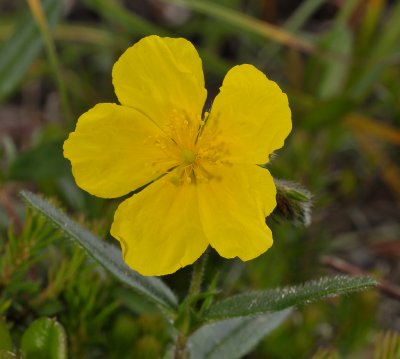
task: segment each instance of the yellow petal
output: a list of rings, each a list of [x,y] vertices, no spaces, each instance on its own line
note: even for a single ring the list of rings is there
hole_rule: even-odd
[[[175,174],[171,173],[154,182],[139,193],[134,195],[129,199],[121,203],[116,212],[111,230],[111,234],[120,241],[122,248],[125,262],[133,269],[144,275],[163,275],[172,273],[180,268],[192,263],[204,252],[208,245],[199,218],[196,187],[192,184],[176,185],[171,180]]]
[[[272,233],[265,223],[265,218],[273,209],[276,205],[276,188],[269,172],[265,169],[255,165],[240,165],[226,166],[210,166],[205,169],[215,177],[206,182],[200,182],[198,186],[199,208],[205,234],[210,244],[222,256],[228,258],[238,257],[245,261],[257,257],[268,249],[272,244]]]
[[[284,140],[291,131],[291,114],[287,98],[276,83],[267,79],[265,75],[253,66],[248,64],[233,67],[227,74],[212,107],[210,116],[204,131],[203,140],[208,141],[207,136],[215,138],[215,133],[220,133],[215,140],[224,142],[225,150],[230,152],[229,159],[235,163],[245,163],[262,164],[268,162],[268,156],[275,150],[283,146]]]
[[[146,184],[164,173],[174,165],[159,147],[155,146],[151,140],[158,136],[166,137],[158,127],[136,110],[114,104],[98,104],[80,117],[75,130],[64,143],[64,156],[71,161],[73,174],[78,185],[85,190],[92,194],[100,197],[111,198],[124,195]]]
[[[150,36],[144,38],[125,51],[115,64],[112,73],[115,91],[121,104],[136,108],[145,114],[164,130],[177,114],[192,117],[197,120],[201,115],[207,93],[204,87],[204,78],[201,61],[195,48],[190,42],[182,38],[163,38],[156,36]]]

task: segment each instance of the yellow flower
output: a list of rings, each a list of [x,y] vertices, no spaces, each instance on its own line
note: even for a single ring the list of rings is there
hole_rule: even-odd
[[[286,95],[260,71],[248,64],[233,67],[227,74],[209,112],[202,113],[207,94],[205,89],[201,61],[193,45],[185,39],[150,36],[141,40],[127,50],[114,65],[112,73],[114,89],[121,105],[109,103],[98,104],[80,117],[75,130],[64,143],[64,155],[71,161],[73,174],[78,185],[93,195],[106,198],[123,196],[143,186],[148,186],[121,203],[115,214],[111,233],[121,244],[125,261],[130,267],[144,275],[163,275],[195,262],[210,244],[222,256],[228,258],[238,257],[245,261],[259,256],[272,245],[272,235],[264,220],[276,206],[276,189],[270,173],[259,165],[268,162],[269,154],[282,146],[291,129],[291,116]]]

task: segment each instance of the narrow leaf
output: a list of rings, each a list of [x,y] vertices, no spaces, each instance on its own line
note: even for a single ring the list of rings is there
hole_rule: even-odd
[[[27,70],[30,65],[37,57],[42,46],[42,40],[41,35],[35,21],[29,11],[16,23],[14,31],[10,37],[0,48],[0,102],[4,99],[11,93],[24,77]],[[57,0],[45,0],[43,4],[45,15],[48,20],[50,25],[54,25],[60,17],[60,12],[61,2]]]
[[[32,208],[44,215],[48,220],[65,233],[68,237],[72,239],[84,248],[89,254],[109,271],[118,279],[129,286],[139,294],[158,306],[162,309],[174,313],[177,303],[177,298],[169,288],[160,279],[153,277],[145,277],[129,268],[122,260],[121,252],[114,246],[107,243],[101,240],[72,220],[59,210],[49,203],[40,197],[27,191],[22,191],[21,195]]]
[[[24,358],[29,359],[45,358],[58,359],[66,359],[67,357],[66,335],[63,327],[55,320],[48,318],[41,318],[34,321],[29,327],[24,334],[21,341],[21,350],[24,354]]]
[[[264,314],[279,311],[294,306],[302,304],[306,304],[316,300],[361,290],[374,286],[378,283],[373,279],[367,276],[336,276],[322,278],[318,280],[307,282],[301,285],[262,291],[252,292],[237,295],[218,302],[211,306],[205,316],[206,320],[218,320],[226,318],[231,318],[243,316],[250,316]]]
[[[3,321],[1,317],[0,318],[0,350],[9,351],[13,350],[13,346],[10,334],[5,322]]]
[[[251,351],[264,337],[277,327],[287,318],[291,311],[290,308],[282,311],[252,318],[237,318],[220,321],[203,326],[191,335],[188,342],[188,346],[190,349],[191,359],[235,359],[240,358]]]

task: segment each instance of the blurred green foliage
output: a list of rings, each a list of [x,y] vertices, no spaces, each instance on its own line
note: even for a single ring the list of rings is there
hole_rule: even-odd
[[[44,42],[25,1],[0,2],[0,317],[0,350],[21,350],[28,327],[40,317],[56,318],[67,334],[68,354],[71,358],[160,358],[171,336],[157,309],[118,283],[84,255],[81,249],[72,246],[42,218],[25,211],[17,193],[29,187],[57,200],[79,222],[83,222],[97,235],[111,241],[108,231],[117,202],[91,197],[76,187],[67,161],[62,157],[61,145],[80,114],[99,102],[116,102],[111,83],[111,69],[114,62],[127,47],[145,35],[182,36],[194,42],[202,58],[211,102],[227,70],[237,63],[253,63],[286,90],[292,108],[294,129],[284,148],[269,166],[274,177],[300,182],[314,194],[312,224],[306,228],[269,219],[276,243],[265,255],[245,264],[235,260],[227,261],[211,253],[206,278],[227,294],[298,283],[327,273],[328,269],[319,262],[320,255],[339,256],[394,283],[399,280],[400,188],[399,148],[400,142],[400,2],[387,0],[345,1],[303,0],[297,7],[294,1],[188,0],[128,2],[120,0],[42,1],[61,67],[59,75],[63,82],[73,118],[69,120],[60,110],[60,94],[54,72],[44,50]],[[400,331],[398,315],[400,305],[372,291],[311,305],[297,311],[259,345],[249,358],[362,358],[375,356],[384,359],[397,358],[398,335],[380,334],[385,329]],[[166,279],[182,299],[190,277],[190,268],[186,268]],[[372,345],[375,335],[379,344]]]

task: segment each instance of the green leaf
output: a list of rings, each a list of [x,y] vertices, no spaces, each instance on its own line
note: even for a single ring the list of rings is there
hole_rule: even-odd
[[[205,320],[218,320],[243,316],[248,316],[259,315],[279,311],[294,306],[302,304],[307,304],[316,300],[361,290],[374,286],[378,283],[373,279],[367,276],[336,276],[334,277],[327,277],[312,281],[307,282],[303,284],[295,286],[262,291],[252,292],[236,295],[215,303],[210,308],[205,315]]]
[[[85,249],[88,253],[91,256],[108,270],[118,279],[129,286],[139,294],[170,314],[174,313],[177,306],[177,298],[166,284],[156,277],[147,277],[143,276],[129,268],[123,261],[121,253],[116,247],[101,240],[72,220],[59,210],[49,203],[40,197],[27,191],[22,191],[21,195],[32,208],[44,215],[48,220],[65,233],[68,237],[72,239]]]
[[[30,12],[28,12],[15,24],[15,28],[9,39],[0,48],[0,102],[6,98],[16,87],[23,79],[28,68],[38,55],[43,43],[40,32]],[[57,0],[47,0],[43,2],[43,7],[46,18],[51,26],[57,22],[60,16],[61,2]]]
[[[0,350],[9,351],[13,350],[13,346],[10,334],[5,322],[0,318]]]
[[[253,318],[237,318],[220,321],[203,326],[191,335],[188,341],[188,346],[191,352],[190,359],[235,359],[240,358],[251,351],[257,344],[261,340],[268,334],[277,327],[287,318],[291,311],[289,308],[288,309],[271,314],[264,315]]]
[[[46,359],[66,359],[67,357],[66,334],[62,326],[55,320],[48,318],[41,318],[34,321],[28,328],[23,335],[21,342],[21,350],[24,354],[26,359],[35,359],[39,358]]]

